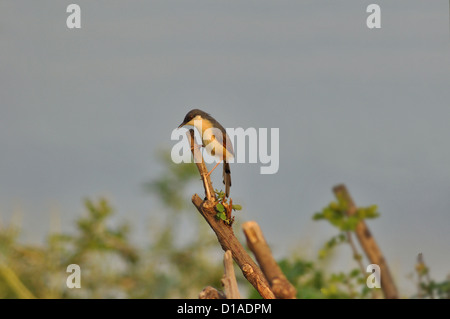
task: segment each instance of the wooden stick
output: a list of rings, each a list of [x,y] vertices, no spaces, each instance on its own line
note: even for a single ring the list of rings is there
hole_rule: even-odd
[[[227,299],[241,299],[237,283],[233,266],[232,254],[230,250],[227,250],[224,255],[224,275],[221,281],[224,287],[225,293]]]
[[[186,133],[190,141],[191,149],[194,159],[195,164],[196,163],[197,167],[202,178],[203,183],[207,200],[215,200],[216,198],[212,183],[202,156],[200,151],[200,147],[195,141],[194,135],[194,131],[195,130],[191,129]]]
[[[364,220],[361,220],[357,225],[355,231],[357,238],[367,257],[372,264],[377,264],[380,268],[381,285],[385,298],[391,299],[395,299],[399,298],[397,289],[389,270],[387,263],[382,253]],[[333,191],[337,199],[345,202],[347,209],[346,213],[349,216],[356,214],[357,208],[352,199],[345,185],[341,184],[334,187]]]
[[[271,288],[276,297],[282,299],[295,299],[297,291],[284,275],[274,258],[259,226],[255,221],[244,222],[242,226],[247,240],[247,245],[254,254],[265,276],[268,280]]]
[[[366,269],[363,264],[362,260],[362,256],[360,255],[356,246],[353,240],[351,231],[346,231],[347,240],[351,247],[353,255],[353,257],[356,261],[358,264],[360,268],[361,273],[367,280],[367,278],[369,274],[366,273]],[[374,299],[378,299],[378,290],[372,289],[371,288],[372,298]]]

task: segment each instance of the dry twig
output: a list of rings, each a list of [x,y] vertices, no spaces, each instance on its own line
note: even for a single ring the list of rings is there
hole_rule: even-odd
[[[224,275],[221,281],[224,287],[225,294],[227,299],[241,299],[237,283],[233,266],[232,254],[230,250],[227,250],[224,255]]]
[[[282,299],[296,299],[296,290],[284,275],[274,258],[258,224],[254,221],[250,221],[243,224],[243,228],[247,241],[247,245],[254,254],[257,261],[270,284],[271,289],[277,298]]]

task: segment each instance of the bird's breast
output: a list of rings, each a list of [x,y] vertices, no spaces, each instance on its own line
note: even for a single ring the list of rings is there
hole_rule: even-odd
[[[224,158],[224,150],[225,152],[223,145],[220,143],[215,139],[206,139],[208,140],[203,140],[204,146],[208,153],[214,156],[216,156],[220,158]]]

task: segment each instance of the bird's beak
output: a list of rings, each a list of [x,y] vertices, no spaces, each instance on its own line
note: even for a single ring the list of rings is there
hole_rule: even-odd
[[[186,124],[184,122],[182,123],[178,126],[178,129],[184,126]]]

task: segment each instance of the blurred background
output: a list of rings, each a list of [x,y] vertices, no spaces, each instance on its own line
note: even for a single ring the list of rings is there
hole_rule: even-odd
[[[280,128],[280,168],[275,175],[261,175],[259,164],[232,164],[231,198],[244,208],[236,213],[236,233],[241,234],[239,224],[250,219],[258,222],[274,254],[292,280],[306,288],[299,297],[367,297],[367,292],[338,287],[343,274],[356,267],[349,245],[340,245],[324,259],[317,254],[339,230],[327,223],[311,219],[334,199],[331,187],[344,182],[358,206],[376,205],[381,216],[367,222],[389,265],[402,297],[417,296],[420,284],[417,257],[422,252],[433,281],[443,284],[450,273],[450,124],[450,46],[448,1],[376,1],[381,7],[381,29],[368,29],[366,8],[372,1],[110,1],[76,1],[81,8],[81,29],[66,28],[66,8],[72,1],[1,1],[0,6],[0,272],[0,298],[32,297],[47,298],[91,297],[96,298],[195,298],[205,285],[220,287],[222,253],[215,237],[189,201],[194,193],[202,194],[202,185],[191,164],[173,165],[168,152],[177,143],[169,138],[191,108],[200,108],[219,120],[224,127]],[[67,264],[78,263],[82,270],[82,289],[66,288]],[[222,187],[220,170],[212,174],[215,188]],[[248,284],[241,280],[242,289],[253,296]]]

